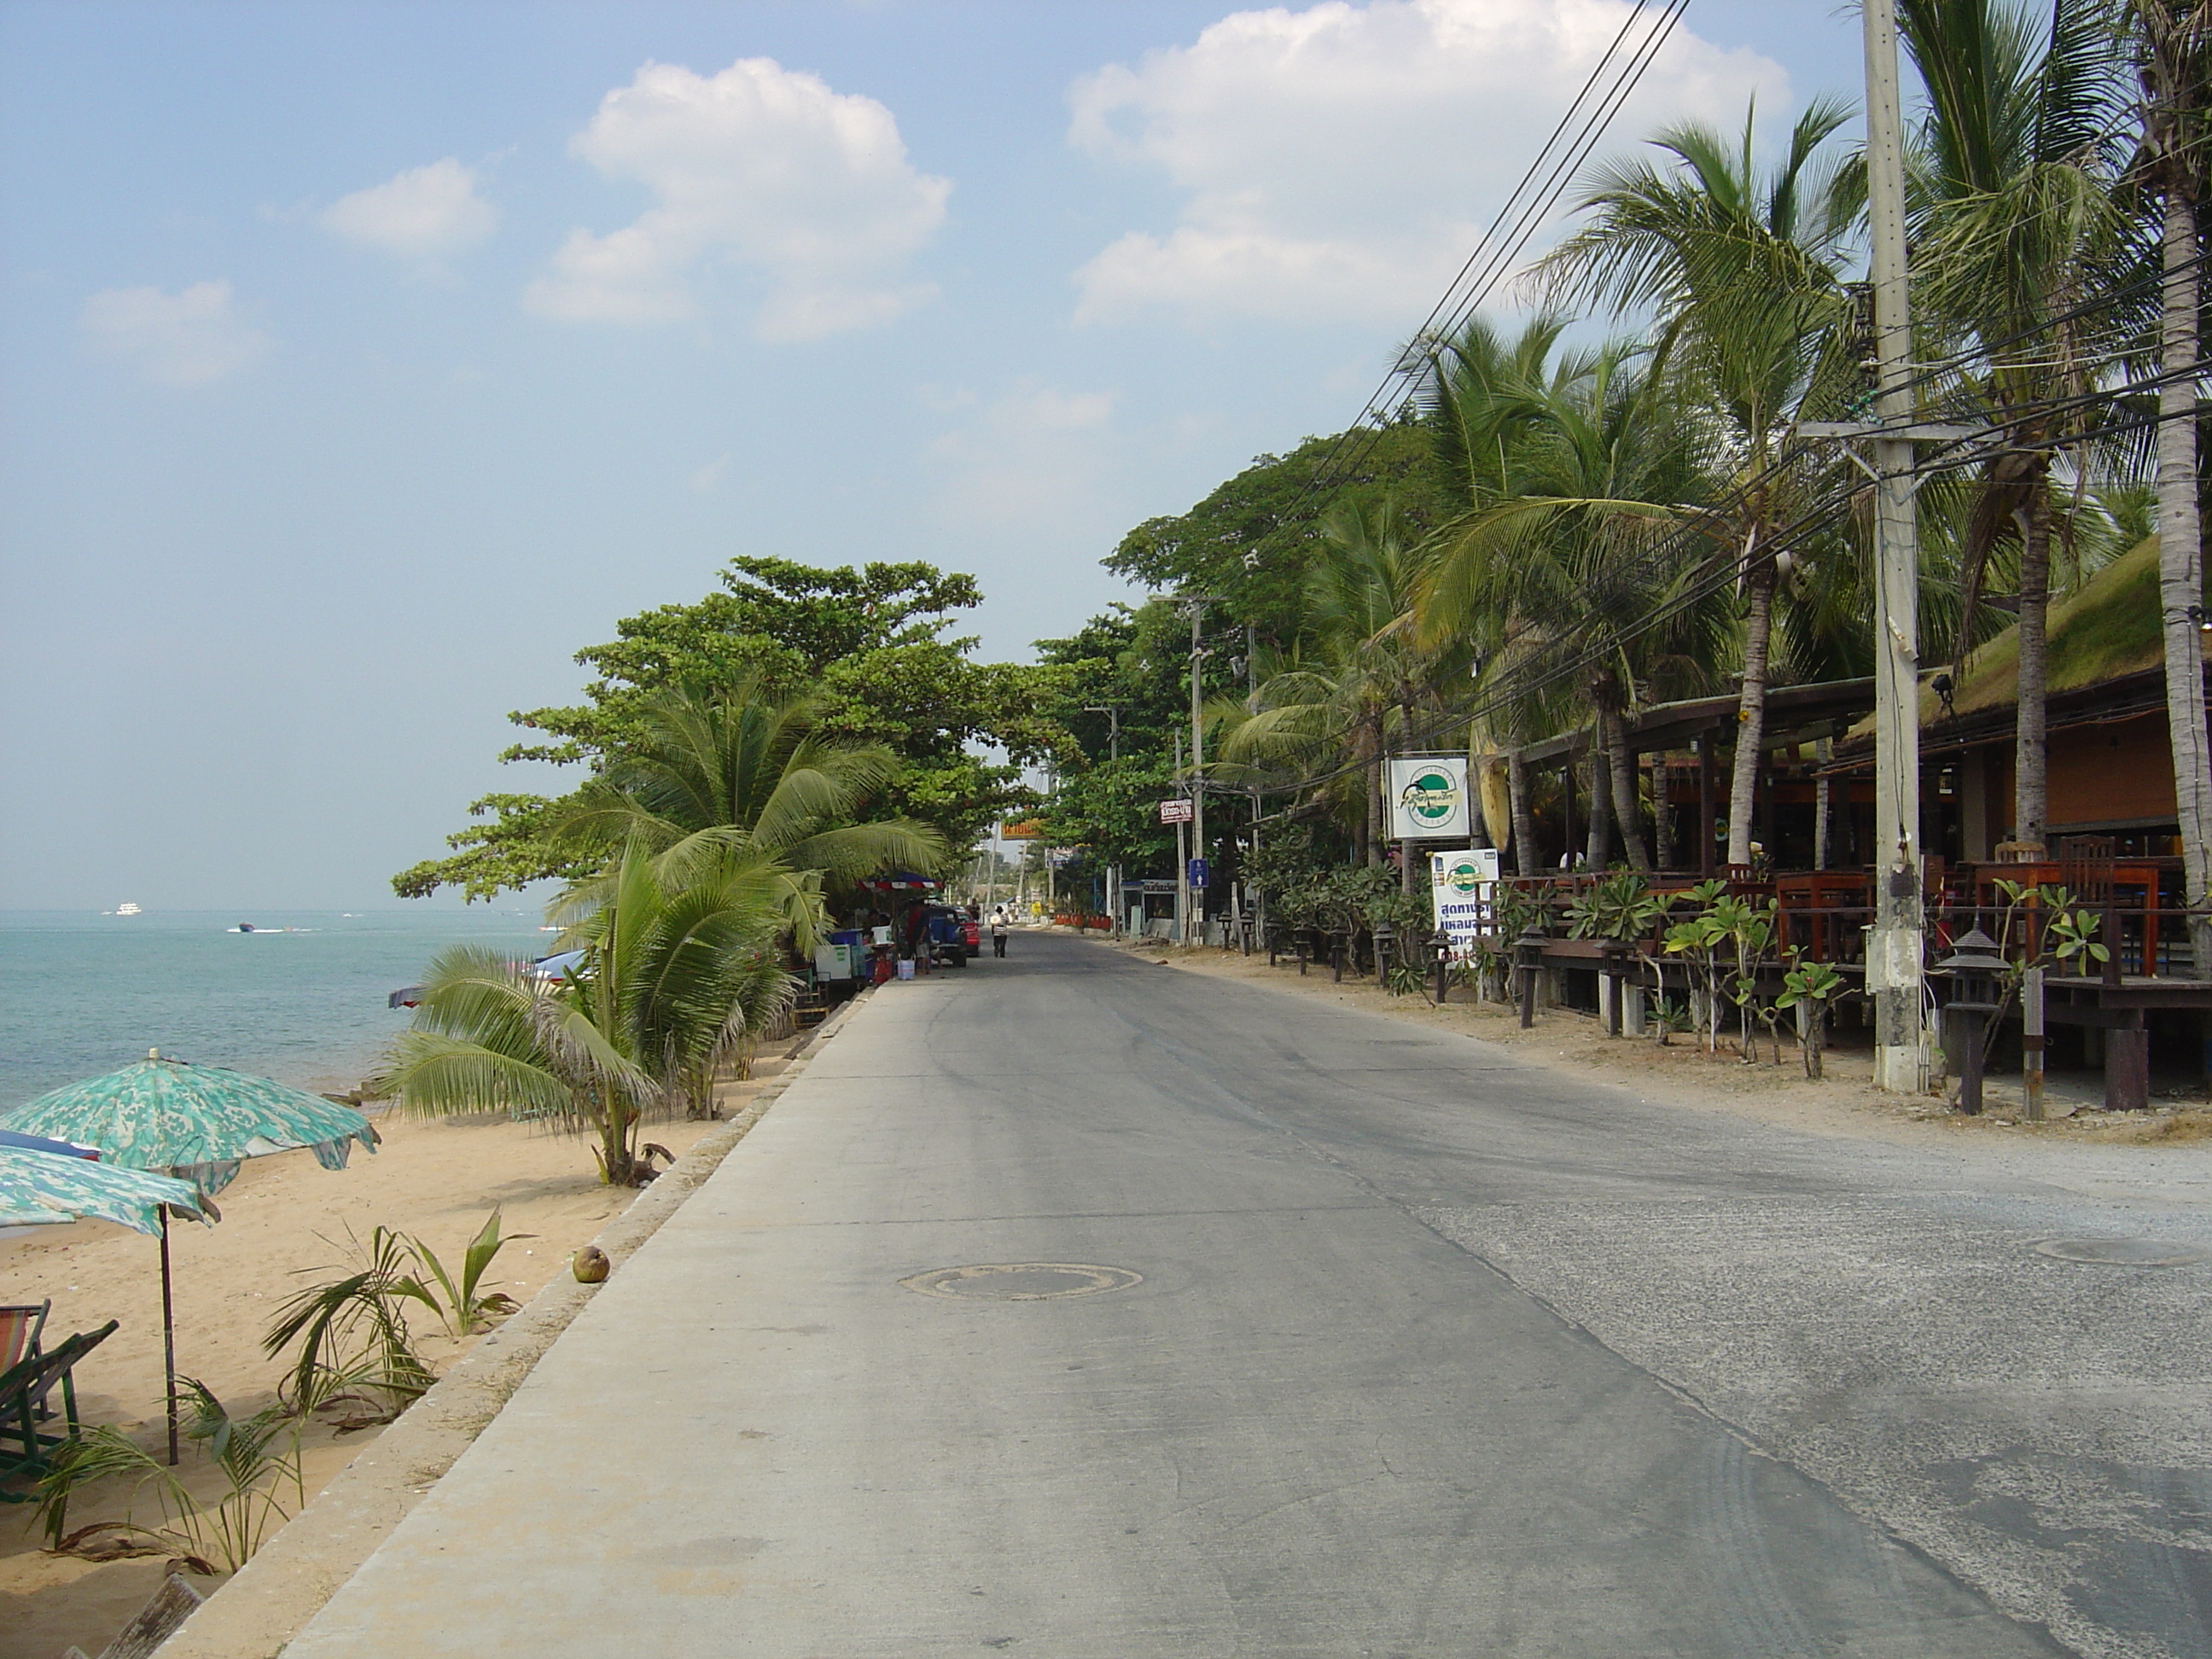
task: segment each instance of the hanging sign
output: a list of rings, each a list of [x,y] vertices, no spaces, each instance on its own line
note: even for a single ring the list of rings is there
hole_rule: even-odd
[[[1455,952],[1466,951],[1489,917],[1491,902],[1499,870],[1499,854],[1496,848],[1464,848],[1431,854],[1432,919],[1436,930],[1449,936]]]
[[[1388,804],[1392,815],[1391,838],[1402,841],[1451,839],[1468,836],[1472,831],[1464,756],[1427,759],[1391,759],[1388,763]]]
[[[1194,821],[1194,805],[1191,799],[1185,798],[1176,798],[1160,801],[1158,805],[1158,822],[1164,825],[1186,823]]]

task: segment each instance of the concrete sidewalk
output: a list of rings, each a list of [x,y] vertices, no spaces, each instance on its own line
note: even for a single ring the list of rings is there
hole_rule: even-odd
[[[1197,1058],[1156,1035],[1158,1000],[1220,997],[1221,1018],[1251,1018],[1252,1001],[1063,940],[1020,939],[1012,960],[883,992],[565,1334],[498,1419],[289,1649],[287,1659],[629,1655],[857,1659],[1015,1650],[1064,1659],[1157,1655],[1879,1656],[1890,1659],[2058,1651],[1450,1243],[1336,1159],[1218,1087]],[[933,1269],[1041,1263],[1117,1270],[1091,1279],[999,1273],[931,1283]],[[1269,1087],[1341,1092],[1341,1075],[1297,1080],[1289,1060]]]

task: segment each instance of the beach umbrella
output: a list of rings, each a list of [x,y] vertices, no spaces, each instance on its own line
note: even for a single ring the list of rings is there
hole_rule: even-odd
[[[80,1146],[66,1142],[0,1129],[0,1148],[13,1148],[39,1152],[84,1159],[97,1159],[97,1149]]]
[[[212,1219],[214,1208],[189,1182],[137,1170],[94,1161],[77,1152],[52,1153],[0,1143],[0,1226],[64,1224],[84,1218],[107,1220],[151,1236],[160,1231],[164,1206]]]
[[[349,1107],[270,1081],[219,1068],[167,1060],[153,1049],[145,1060],[108,1075],[57,1089],[3,1115],[7,1129],[95,1148],[106,1164],[157,1172],[187,1182],[210,1198],[230,1183],[244,1159],[307,1147],[326,1170],[343,1170],[355,1141],[374,1151],[378,1137],[365,1116]],[[173,1310],[167,1212],[162,1211],[160,1230],[165,1350],[171,1463],[178,1458],[178,1404],[175,1383]]]

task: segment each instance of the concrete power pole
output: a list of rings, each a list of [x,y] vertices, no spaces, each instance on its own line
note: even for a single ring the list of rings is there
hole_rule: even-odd
[[[1917,554],[1910,380],[1911,354],[1895,0],[1863,0],[1867,101],[1867,165],[1872,240],[1870,264],[1879,392],[1875,410],[1883,433],[1875,439],[1875,792],[1874,917],[1866,954],[1866,985],[1875,1009],[1875,1084],[1891,1092],[1922,1092],[1928,1084],[1928,1060],[1923,1027],[1922,868],[1918,836],[1920,814],[1917,611]]]
[[[1188,935],[1188,888],[1187,867],[1188,852],[1188,822],[1179,819],[1176,824],[1176,930],[1178,941],[1187,942]],[[1177,733],[1175,738],[1175,770],[1178,783],[1183,780],[1183,746],[1181,735]]]
[[[1123,920],[1121,895],[1121,867],[1117,862],[1108,868],[1106,881],[1106,908],[1118,936]],[[1109,720],[1109,763],[1118,763],[1118,706],[1101,705],[1086,705],[1084,711],[1108,714]]]
[[[1190,677],[1192,781],[1194,807],[1191,842],[1191,859],[1202,860],[1206,857],[1205,811],[1205,787],[1202,742],[1202,662],[1207,653],[1202,643],[1202,625],[1205,605],[1211,601],[1209,596],[1185,595],[1191,619]],[[1203,933],[1205,921],[1205,889],[1195,890],[1191,907],[1190,939]],[[1182,874],[1188,882],[1188,866]]]

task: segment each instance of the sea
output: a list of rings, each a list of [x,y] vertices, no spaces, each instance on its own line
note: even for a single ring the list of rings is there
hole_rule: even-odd
[[[341,1091],[355,1085],[410,1016],[388,1006],[389,993],[417,982],[434,953],[463,941],[529,959],[552,948],[538,909],[512,902],[490,908],[270,912],[148,911],[133,915],[81,912],[0,911],[0,1112],[62,1085],[116,1070],[155,1049],[182,1060],[231,1067],[314,1091]]]

